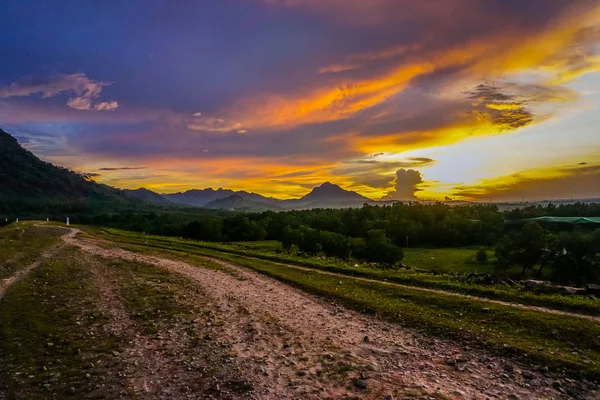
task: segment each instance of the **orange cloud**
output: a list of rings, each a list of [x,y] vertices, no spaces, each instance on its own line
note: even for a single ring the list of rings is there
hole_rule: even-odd
[[[528,200],[547,200],[569,196],[576,198],[590,198],[600,196],[597,185],[600,178],[600,165],[577,165],[524,171],[492,179],[488,179],[474,184],[458,186],[451,189],[453,195],[469,200],[487,199],[491,197],[496,201],[503,201],[524,198]]]
[[[250,129],[267,128],[287,128],[299,125],[335,121],[349,118],[358,112],[372,107],[406,88],[414,78],[434,71],[435,65],[426,63],[421,65],[417,64],[403,65],[381,79],[354,81],[331,88],[314,89],[309,95],[299,95],[287,97],[278,95],[273,95],[258,99],[252,98],[240,101],[233,109],[241,111],[233,111],[233,119],[242,121],[242,124]]]
[[[242,126],[254,129],[263,128],[280,129],[303,125],[348,119],[385,101],[409,88],[414,80],[445,69],[454,68],[461,80],[476,81],[500,76],[506,77],[523,72],[541,69],[556,77],[555,83],[574,78],[580,73],[590,70],[592,66],[574,70],[563,59],[557,58],[558,54],[569,52],[578,40],[589,40],[591,36],[581,34],[582,30],[587,30],[591,24],[597,22],[596,13],[583,17],[579,15],[562,20],[558,25],[552,26],[534,36],[524,37],[522,32],[507,32],[499,37],[490,36],[474,39],[465,44],[442,51],[428,52],[424,50],[395,66],[387,73],[367,79],[344,78],[332,85],[288,95],[258,95],[238,101],[228,110],[224,110],[228,120],[241,121]],[[357,58],[373,58],[397,55],[409,50],[414,51],[420,49],[421,45],[409,46],[397,46],[378,53],[358,54]],[[543,97],[536,101],[560,102],[575,98],[572,94],[564,96],[567,91],[557,88],[552,96],[552,85],[546,81],[547,86]],[[487,108],[494,110],[517,110],[517,104],[489,104]],[[326,72],[349,70],[352,66],[343,63],[320,70]],[[485,121],[476,131],[482,134],[493,133]],[[474,132],[469,128],[463,132]],[[439,131],[445,136],[445,130]]]

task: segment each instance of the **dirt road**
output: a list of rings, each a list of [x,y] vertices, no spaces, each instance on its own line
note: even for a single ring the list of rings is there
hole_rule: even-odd
[[[263,399],[302,398],[356,398],[383,399],[387,396],[402,398],[410,394],[424,398],[480,399],[553,399],[569,397],[552,387],[552,380],[537,372],[521,371],[518,365],[453,343],[416,334],[401,327],[333,305],[260,274],[229,263],[221,263],[236,274],[197,267],[180,261],[144,255],[114,248],[105,248],[92,241],[79,239],[73,234],[64,237],[65,241],[97,256],[153,264],[181,274],[197,282],[218,308],[215,323],[220,326],[221,339],[228,342],[253,383],[256,397]],[[598,393],[586,392],[585,398],[598,398]]]

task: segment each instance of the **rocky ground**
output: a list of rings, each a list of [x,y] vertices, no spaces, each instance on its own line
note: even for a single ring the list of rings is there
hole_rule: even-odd
[[[69,235],[64,240],[90,254],[100,257],[154,265],[187,277],[195,283],[210,301],[214,311],[203,322],[205,327],[215,330],[206,339],[231,350],[232,358],[227,361],[238,365],[248,383],[246,396],[263,399],[300,398],[360,398],[371,399],[400,398],[517,399],[600,398],[595,384],[551,377],[544,366],[526,366],[448,341],[431,338],[369,316],[359,314],[326,302],[257,273],[229,263],[221,263],[225,271],[205,268],[164,257],[149,256],[116,248],[107,248],[103,244]],[[125,352],[124,357],[128,364],[138,367],[143,359],[142,368],[150,375],[133,377],[130,383],[137,391],[159,393],[152,387],[170,386],[177,390],[194,382],[193,375],[183,376],[171,367],[176,359],[163,358],[151,344],[137,342],[134,335],[130,353]],[[130,330],[131,325],[113,298],[107,273],[99,276],[109,308],[113,311],[116,330]],[[170,341],[175,344],[178,333],[175,328]],[[151,360],[152,354],[157,355],[160,360]]]

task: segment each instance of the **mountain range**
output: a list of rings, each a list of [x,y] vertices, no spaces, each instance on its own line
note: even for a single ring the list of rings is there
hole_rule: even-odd
[[[311,192],[298,199],[281,200],[271,197],[266,197],[259,194],[220,188],[216,190],[210,188],[201,190],[195,189],[184,192],[169,194],[159,194],[142,188],[135,190],[124,190],[128,195],[154,205],[175,205],[197,207],[209,209],[220,209],[257,212],[268,210],[275,211],[289,209],[334,208],[360,207],[366,203],[377,203],[353,191],[344,190],[340,186],[326,182],[314,188]]]
[[[32,213],[71,212],[86,212],[90,210],[106,212],[134,209],[142,209],[148,205],[164,207],[195,207],[216,210],[233,210],[251,212],[257,212],[269,210],[277,211],[289,209],[334,208],[360,207],[364,204],[375,202],[355,192],[345,190],[337,185],[328,182],[316,187],[308,194],[298,199],[282,200],[244,191],[236,191],[228,189],[195,189],[184,192],[169,194],[160,194],[144,188],[133,190],[122,190],[98,183],[82,175],[69,170],[43,161],[21,146],[15,138],[0,129],[0,215],[27,210]]]
[[[257,202],[263,204],[274,205],[280,200],[273,198],[268,198],[256,193],[251,193],[244,191],[235,191],[228,189],[224,189],[220,188],[216,190],[211,188],[203,189],[202,190],[194,189],[183,192],[161,195],[166,199],[174,203],[196,207],[203,207],[212,202],[233,196],[237,196],[245,200],[252,202]]]

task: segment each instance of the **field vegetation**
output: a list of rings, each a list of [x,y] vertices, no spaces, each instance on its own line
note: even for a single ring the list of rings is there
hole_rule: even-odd
[[[291,264],[280,262],[291,256],[254,252],[242,246],[195,242],[187,240],[146,236],[111,229],[107,230],[88,230],[89,236],[107,239],[107,245],[116,245],[143,252],[148,248],[160,251],[176,252],[184,260],[191,256],[210,257],[244,266],[306,291],[326,298],[362,312],[370,313],[435,336],[457,338],[499,354],[521,355],[530,362],[559,371],[564,370],[571,374],[595,377],[600,371],[596,366],[600,361],[600,324],[583,317],[557,314],[487,302],[486,298],[517,299],[521,302],[598,315],[598,306],[593,299],[528,294],[509,288],[487,287],[463,283],[448,276],[350,266],[312,258],[308,262]],[[475,293],[485,298],[460,297],[441,292],[422,291],[419,286],[452,290],[458,293]],[[413,287],[389,285],[392,280],[412,285]],[[358,277],[367,277],[374,280],[366,281]]]
[[[570,296],[555,294],[538,293],[526,290],[519,286],[513,286],[503,283],[490,283],[481,278],[472,278],[459,274],[434,274],[430,272],[411,269],[400,269],[382,268],[366,264],[361,265],[335,260],[323,259],[319,257],[297,256],[276,252],[252,250],[240,245],[204,242],[148,235],[140,235],[136,233],[112,229],[87,229],[90,233],[113,242],[135,244],[162,249],[179,251],[186,254],[209,255],[218,258],[224,254],[235,256],[242,256],[258,260],[271,261],[279,264],[305,267],[352,277],[358,277],[424,288],[436,289],[477,296],[490,299],[584,313],[591,315],[600,315],[600,301],[587,296]]]

